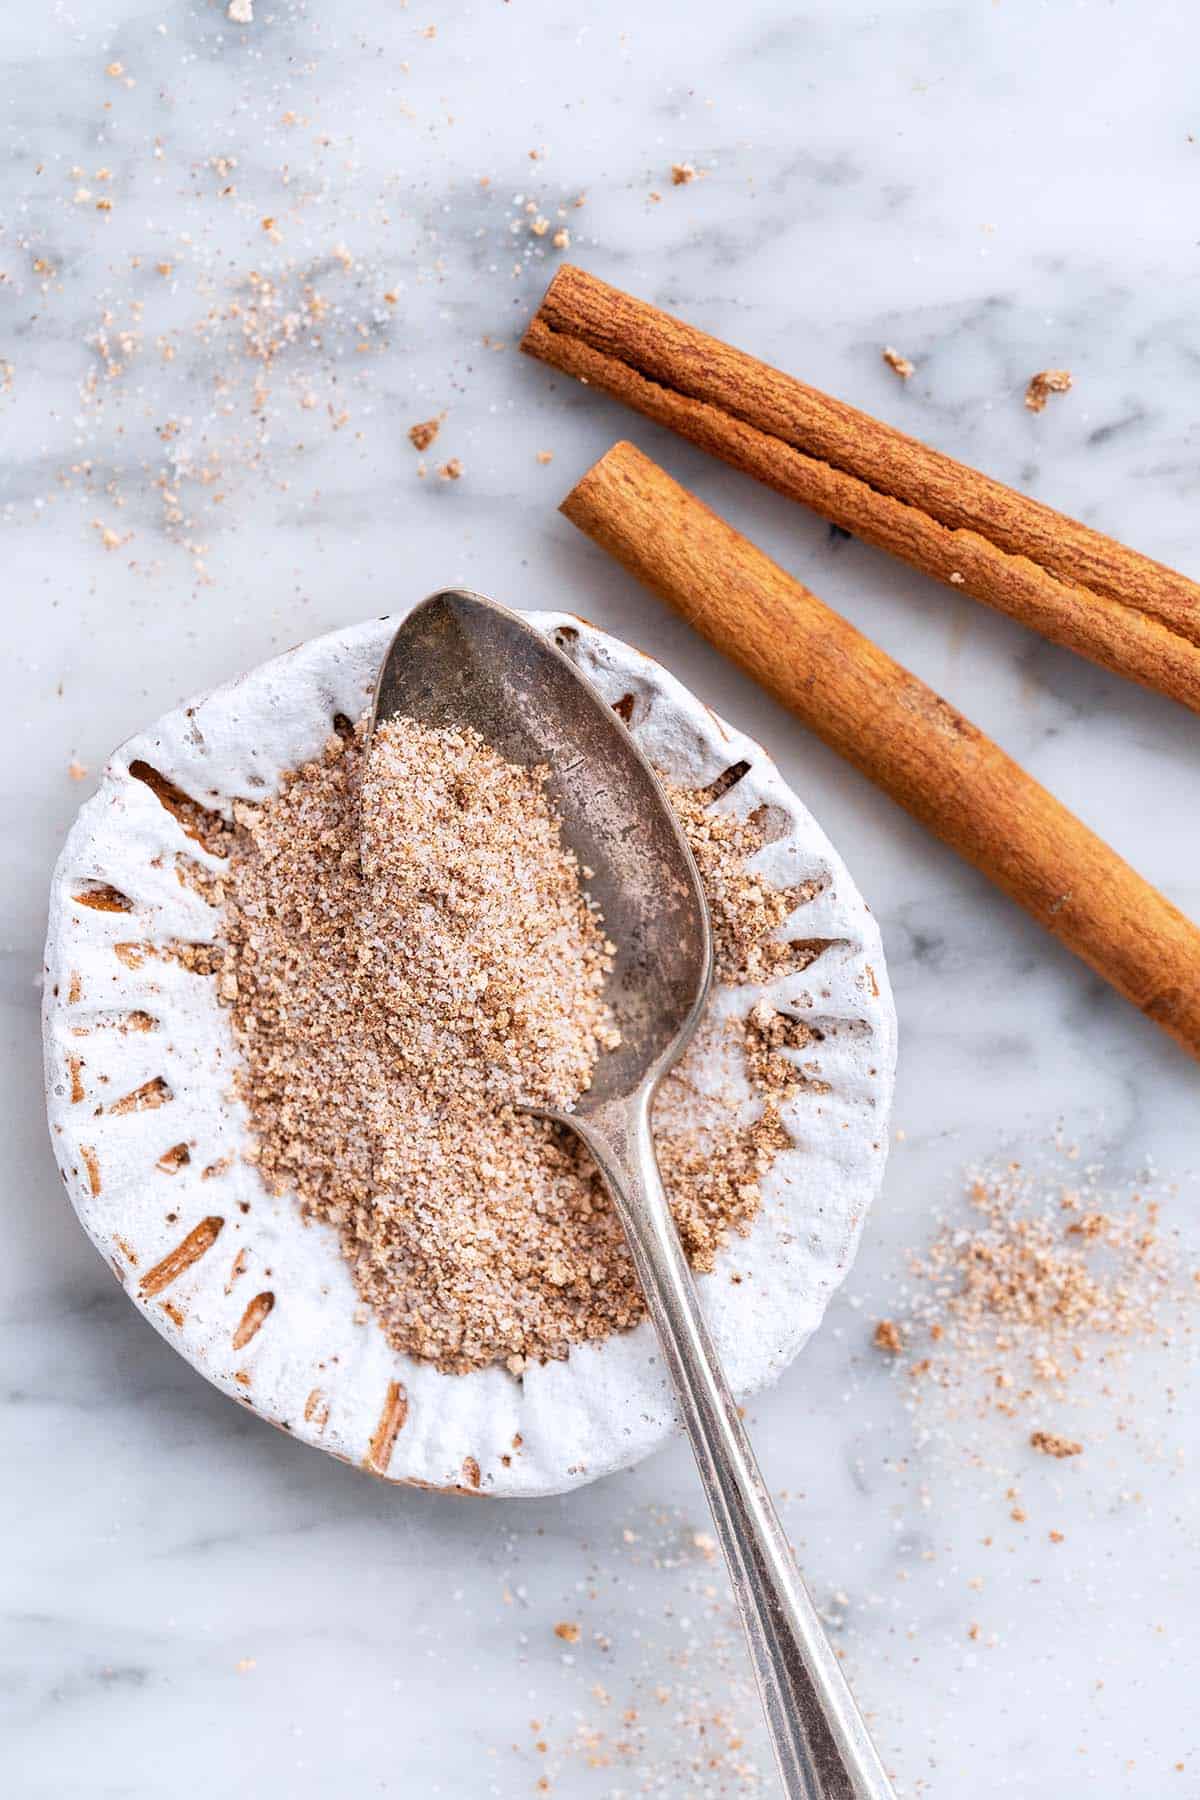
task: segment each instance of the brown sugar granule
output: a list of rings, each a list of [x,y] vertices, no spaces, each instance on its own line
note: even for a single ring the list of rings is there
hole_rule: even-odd
[[[331,739],[320,758],[283,778],[277,795],[258,808],[240,806],[224,890],[221,978],[242,1055],[241,1085],[255,1138],[249,1153],[272,1192],[293,1192],[306,1212],[335,1226],[358,1288],[395,1347],[454,1373],[500,1361],[518,1376],[528,1361],[565,1357],[572,1345],[636,1325],[645,1311],[621,1226],[589,1158],[572,1134],[517,1108],[522,1098],[568,1111],[588,1085],[595,1060],[616,1038],[602,995],[611,954],[545,792],[544,772],[509,766],[471,733],[431,732],[406,720],[384,729],[365,768],[362,731]],[[730,1232],[746,1230],[760,1203],[762,1178],[790,1139],[768,1094],[751,1079],[730,1102],[697,1099],[686,1058],[666,1082],[655,1113],[660,1162],[683,1238],[697,1268],[707,1269]],[[679,800],[718,905],[716,940],[723,969],[752,961],[756,937],[790,910],[738,871],[763,834],[729,816],[714,826],[699,795]]]
[[[463,473],[463,465],[458,457],[453,457],[437,467],[437,473],[440,478],[446,481],[456,481],[460,479]]]
[[[882,359],[902,381],[910,380],[915,371],[915,366],[912,361],[890,346],[885,346],[881,353]]]
[[[678,162],[671,165],[671,172],[672,184],[676,186],[689,184],[696,179],[697,170],[690,162]]]
[[[408,432],[409,441],[418,452],[423,452],[431,446],[436,439],[440,428],[440,422],[436,418],[412,425]]]
[[[1048,369],[1036,373],[1030,378],[1024,397],[1024,403],[1027,409],[1039,413],[1044,410],[1050,394],[1069,392],[1073,384],[1071,373],[1065,369]]]
[[[896,1355],[903,1351],[903,1340],[899,1327],[890,1319],[882,1319],[877,1322],[872,1339],[874,1346],[885,1353]]]
[[[1030,1443],[1033,1448],[1046,1455],[1054,1458],[1063,1459],[1081,1454],[1083,1450],[1082,1443],[1045,1430],[1034,1430],[1030,1436]]]
[[[560,1621],[554,1625],[554,1632],[557,1637],[566,1642],[573,1644],[579,1642],[581,1635],[581,1629],[578,1623],[571,1621]]]

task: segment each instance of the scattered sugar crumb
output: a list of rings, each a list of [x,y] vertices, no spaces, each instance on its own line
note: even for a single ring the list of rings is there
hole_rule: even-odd
[[[446,481],[456,481],[460,479],[463,473],[463,466],[459,457],[452,457],[442,464],[438,466],[437,473],[440,478]]]
[[[1082,1454],[1084,1444],[1055,1433],[1039,1429],[1032,1432],[1029,1441],[1032,1447],[1043,1454],[1054,1458],[1063,1459]]]
[[[671,174],[672,184],[676,186],[689,184],[696,179],[697,171],[692,163],[685,161],[673,163],[671,167]]]
[[[882,359],[895,373],[903,381],[909,380],[915,372],[915,366],[912,361],[890,346],[885,346],[881,353]]]
[[[899,1329],[893,1320],[885,1318],[878,1321],[875,1328],[872,1341],[876,1348],[889,1354],[899,1354],[903,1349],[903,1339]]]
[[[1023,401],[1027,409],[1039,413],[1044,409],[1049,395],[1068,392],[1072,389],[1073,381],[1071,373],[1065,369],[1048,369],[1036,373],[1030,378]]]
[[[229,0],[227,11],[227,18],[233,23],[248,25],[254,22],[253,0]]]
[[[408,437],[410,442],[419,452],[423,452],[431,446],[437,437],[440,427],[440,421],[435,418],[414,424],[409,428]]]

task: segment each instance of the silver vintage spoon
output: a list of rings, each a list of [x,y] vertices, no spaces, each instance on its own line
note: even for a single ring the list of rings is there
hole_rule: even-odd
[[[707,906],[695,864],[658,780],[617,716],[563,654],[516,614],[465,590],[432,595],[411,612],[396,633],[379,675],[372,723],[403,715],[432,727],[471,726],[508,762],[548,767],[548,793],[562,817],[564,840],[589,870],[588,887],[618,952],[606,991],[622,1041],[598,1062],[592,1084],[572,1114],[546,1113],[579,1134],[597,1163],[618,1209],[726,1558],[785,1791],[790,1800],[892,1800],[893,1791],[807,1593],[723,1375],[663,1189],[649,1119],[658,1082],[684,1051],[702,1013],[711,980],[712,950]]]

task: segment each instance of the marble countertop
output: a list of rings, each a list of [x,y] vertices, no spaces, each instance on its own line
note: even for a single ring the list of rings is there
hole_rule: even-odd
[[[1188,572],[1197,573],[1196,23],[1170,0],[1046,7],[1033,0],[652,6],[254,0],[252,25],[203,0],[78,0],[4,12],[0,387],[8,710],[2,953],[5,1254],[0,1265],[5,1453],[0,1771],[12,1796],[315,1795],[719,1795],[776,1791],[719,1571],[704,1556],[702,1507],[683,1447],[563,1500],[480,1508],[382,1487],[241,1416],[145,1328],[86,1243],[61,1195],[42,1123],[37,986],[48,869],[76,806],[112,745],[179,699],[313,633],[460,582],[518,605],[570,607],[642,645],[770,749],[844,854],[881,923],[900,1014],[901,1053],[892,1162],[856,1265],[816,1339],[750,1421],[805,1567],[903,1795],[1159,1796],[1200,1792],[1195,1710],[1197,1373],[1188,1316],[1092,1380],[1086,1454],[1060,1463],[1029,1452],[1027,1431],[995,1412],[931,1428],[905,1376],[870,1346],[872,1323],[907,1304],[908,1255],[965,1212],[966,1173],[1020,1159],[1050,1191],[1090,1164],[1117,1194],[1153,1175],[1177,1267],[1197,1266],[1196,1069],[1181,1052],[606,562],[554,509],[586,464],[626,433],[976,720],[1188,912],[1200,916],[1200,751],[1192,718],[919,577],[515,354],[523,323],[562,254]],[[1021,403],[1030,374],[1068,366],[1075,386],[1035,417]],[[444,414],[424,477],[407,427]],[[904,385],[880,361],[889,343],[918,365]]]

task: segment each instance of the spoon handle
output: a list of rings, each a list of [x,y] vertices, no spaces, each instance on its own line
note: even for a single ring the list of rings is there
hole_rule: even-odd
[[[663,1189],[649,1124],[650,1092],[644,1088],[630,1099],[605,1103],[588,1115],[569,1120],[591,1149],[618,1208],[698,1466],[742,1618],[761,1699],[788,1800],[895,1800],[892,1788],[803,1583],[717,1357]]]

